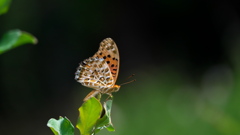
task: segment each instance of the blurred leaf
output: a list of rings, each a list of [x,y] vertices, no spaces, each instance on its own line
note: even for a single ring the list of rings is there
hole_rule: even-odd
[[[111,122],[111,116],[110,116],[112,104],[112,100],[108,100],[107,102],[104,102],[104,107],[105,113],[103,117],[98,120],[96,124],[96,128],[95,133],[96,133],[105,128],[109,131],[115,131],[115,130]]]
[[[0,38],[0,54],[1,54],[9,50],[27,43],[35,44],[37,43],[37,39],[35,37],[28,33],[17,29],[15,30],[11,30],[4,34],[2,38],[1,40]]]
[[[6,13],[8,11],[11,1],[12,0],[0,0],[0,15]]]
[[[81,135],[89,135],[91,134],[96,123],[99,118],[100,118],[102,110],[102,106],[100,102],[94,97],[91,98],[85,102],[83,104],[79,109],[80,114],[79,117],[78,122],[76,126],[80,131],[81,133]]]
[[[111,122],[111,125],[110,125],[106,128],[107,130],[112,132],[116,130],[115,129],[112,124]]]
[[[66,117],[64,118],[60,116],[59,120],[57,120],[53,118],[52,118],[48,121],[47,126],[50,127],[50,128],[55,135],[74,135],[74,127],[70,121],[70,119],[69,121]]]

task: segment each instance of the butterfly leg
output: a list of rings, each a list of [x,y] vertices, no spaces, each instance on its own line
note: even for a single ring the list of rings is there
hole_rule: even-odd
[[[109,95],[106,100],[107,101],[110,97],[112,99],[113,98],[112,94],[108,93],[107,94]]]
[[[92,91],[85,97],[83,101],[85,102],[86,101],[92,97],[93,97],[100,93],[100,91],[98,90],[94,90]]]

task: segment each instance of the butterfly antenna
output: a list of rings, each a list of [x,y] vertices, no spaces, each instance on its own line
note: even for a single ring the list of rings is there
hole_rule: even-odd
[[[131,75],[127,78],[125,79],[127,80],[132,77],[136,75],[134,74]]]
[[[131,81],[120,84],[120,86],[130,83],[136,81],[136,79],[132,80]]]
[[[130,76],[126,78],[124,82],[125,82],[132,77],[136,75],[134,74],[130,75]]]

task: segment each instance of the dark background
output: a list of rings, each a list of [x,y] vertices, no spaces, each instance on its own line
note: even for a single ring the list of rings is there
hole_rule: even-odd
[[[179,135],[183,134],[206,135],[232,135],[240,133],[240,110],[239,106],[240,100],[239,85],[240,77],[240,64],[239,60],[240,44],[240,4],[233,1],[225,1],[163,0],[135,1],[112,1],[108,0],[100,1],[95,0],[91,1],[75,0],[71,1],[57,0],[20,0],[12,2],[8,13],[0,16],[0,35],[11,29],[19,28],[32,34],[38,38],[38,45],[25,45],[0,55],[0,132],[5,134],[32,135],[52,134],[50,129],[46,126],[48,119],[66,115],[75,125],[78,117],[78,108],[82,103],[82,99],[92,90],[82,86],[74,80],[74,74],[79,62],[91,56],[98,50],[99,44],[104,38],[110,37],[114,39],[118,46],[121,60],[120,72],[117,84],[124,82],[127,77],[134,73],[136,82],[122,86],[118,93],[113,93],[114,99],[112,117],[116,132],[110,133],[103,131],[98,134],[111,134],[115,135],[126,134],[136,134],[140,135],[155,134]],[[76,129],[76,134],[80,133]]]

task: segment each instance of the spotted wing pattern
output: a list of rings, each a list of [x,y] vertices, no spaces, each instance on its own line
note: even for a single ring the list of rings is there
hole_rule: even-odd
[[[94,57],[90,57],[82,62],[78,68],[76,72],[75,79],[79,82],[84,86],[100,90],[106,88],[112,87],[114,84],[113,78],[109,68],[107,64],[103,58]]]
[[[120,59],[119,56],[119,52],[116,44],[111,38],[107,38],[103,40],[100,44],[99,50],[97,52],[93,57],[97,57],[105,59],[106,63],[107,63],[112,75],[114,80],[114,84],[115,84],[118,76],[119,69],[120,63],[119,64]]]
[[[99,50],[94,55],[94,56],[84,60],[80,65],[77,70],[75,74],[75,79],[83,85],[87,87],[89,87],[99,91],[102,93],[108,93],[112,91],[113,86],[114,86],[118,76],[119,62],[119,54],[118,49],[114,41],[110,38],[105,38],[100,44]]]

